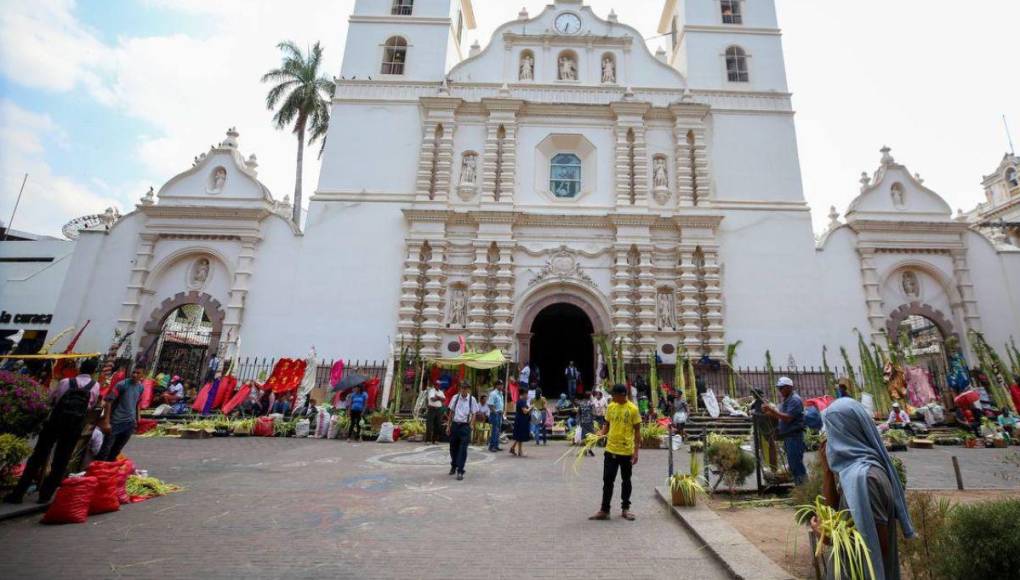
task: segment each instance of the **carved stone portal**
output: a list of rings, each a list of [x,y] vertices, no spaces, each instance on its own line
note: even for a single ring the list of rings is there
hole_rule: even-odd
[[[577,280],[595,288],[595,283],[582,269],[576,254],[565,246],[561,246],[549,259],[543,268],[531,281],[529,285],[533,286],[547,280]]]

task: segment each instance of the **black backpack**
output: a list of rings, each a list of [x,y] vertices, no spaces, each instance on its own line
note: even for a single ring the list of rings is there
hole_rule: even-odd
[[[61,422],[75,422],[84,420],[89,410],[92,388],[96,382],[91,380],[85,387],[79,386],[76,378],[70,378],[68,389],[56,404],[50,419]]]

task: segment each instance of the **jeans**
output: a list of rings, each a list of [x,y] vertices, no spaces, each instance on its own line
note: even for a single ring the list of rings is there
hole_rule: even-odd
[[[49,474],[39,487],[39,499],[48,500],[63,480],[69,462],[82,431],[83,425],[79,422],[68,423],[64,422],[47,421],[40,434],[32,454],[28,460],[24,472],[9,496],[20,501],[31,484],[45,467],[51,452],[55,448]]]
[[[427,407],[426,422],[426,426],[425,443],[438,443],[440,435],[442,420],[442,407]]]
[[[127,424],[125,425],[114,425],[110,434],[106,434],[104,438],[102,447],[96,457],[96,460],[103,461],[115,461],[129,440],[135,429],[135,424]]]
[[[606,452],[604,461],[603,488],[601,511],[606,513],[610,511],[616,476],[618,469],[622,478],[621,491],[621,508],[625,511],[631,507],[630,499],[632,491],[631,477],[632,473],[632,455],[618,455]]]
[[[450,445],[451,467],[462,475],[465,471],[465,466],[467,457],[468,447],[470,443],[471,429],[469,423],[453,423],[451,427],[450,440]]]
[[[532,433],[536,443],[536,446],[547,442],[547,437],[545,431],[545,423],[547,415],[547,411],[543,410],[540,415],[540,423],[532,425]]]
[[[502,413],[493,411],[489,415],[489,422],[491,426],[491,432],[489,444],[489,449],[494,450],[499,449],[502,420]]]
[[[573,399],[577,394],[577,380],[569,378],[567,380],[567,392],[568,398]]]
[[[787,457],[789,468],[794,480],[795,485],[801,485],[806,480],[806,468],[803,461],[805,449],[805,445],[803,437],[803,433],[788,434],[783,441],[784,448]]]
[[[348,439],[353,439],[355,432],[360,440],[361,436],[361,425],[362,411],[350,411],[350,423],[348,431]]]

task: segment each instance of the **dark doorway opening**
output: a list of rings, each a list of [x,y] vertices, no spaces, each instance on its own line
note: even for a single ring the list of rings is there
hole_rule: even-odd
[[[595,363],[592,336],[594,329],[591,321],[585,312],[576,305],[565,303],[557,303],[544,308],[535,319],[531,328],[532,335],[530,346],[531,363],[540,369],[541,381],[540,385],[546,398],[551,400],[568,391],[564,372],[570,361],[574,362],[581,375],[581,382],[586,392],[591,390],[592,376]],[[577,393],[567,393],[572,399]]]

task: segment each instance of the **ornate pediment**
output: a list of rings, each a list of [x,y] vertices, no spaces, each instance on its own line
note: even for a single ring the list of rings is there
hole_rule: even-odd
[[[540,283],[550,281],[568,281],[579,282],[595,288],[596,284],[582,268],[579,262],[578,254],[563,244],[548,259],[544,267],[529,281],[529,286],[534,286]]]

